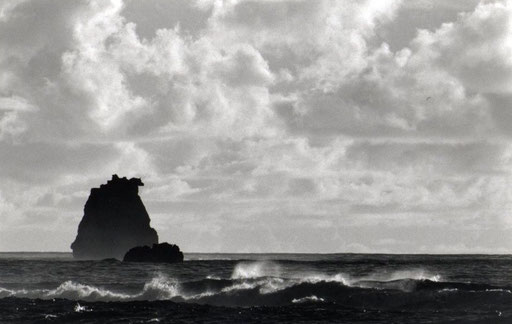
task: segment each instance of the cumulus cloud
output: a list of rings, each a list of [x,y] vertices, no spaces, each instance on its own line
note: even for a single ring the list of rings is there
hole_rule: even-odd
[[[142,196],[162,239],[179,243],[185,251],[362,251],[415,252],[484,251],[512,249],[509,243],[485,237],[493,230],[511,232],[509,179],[512,158],[510,142],[511,62],[511,1],[451,2],[380,0],[350,1],[249,1],[120,1],[81,1],[65,3],[29,0],[4,2],[0,8],[0,172],[5,180],[0,186],[0,249],[37,249],[35,241],[21,242],[18,238],[49,234],[44,248],[66,250],[74,235],[89,188],[97,186],[114,174],[143,177]],[[432,18],[427,22],[409,18],[420,13]]]
[[[512,3],[508,1],[480,3],[473,12],[461,14],[456,22],[446,23],[433,33],[423,32],[418,36],[417,42],[425,44],[430,52],[429,55],[454,75],[459,78],[468,89],[480,92],[507,93],[512,90],[512,60],[510,56],[512,49]]]

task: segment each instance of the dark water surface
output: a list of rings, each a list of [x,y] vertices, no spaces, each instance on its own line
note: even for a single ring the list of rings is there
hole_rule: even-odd
[[[304,322],[368,323],[512,323],[512,256],[486,255],[436,255],[302,254],[186,254],[186,262],[178,264],[123,263],[115,260],[97,261],[74,261],[69,253],[0,253],[0,322],[66,322],[131,323],[171,322],[180,323],[207,322],[217,323]]]

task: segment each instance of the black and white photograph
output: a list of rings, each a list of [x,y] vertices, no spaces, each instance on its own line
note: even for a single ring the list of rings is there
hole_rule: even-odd
[[[512,323],[512,0],[0,0],[0,323],[362,323],[475,324]]]

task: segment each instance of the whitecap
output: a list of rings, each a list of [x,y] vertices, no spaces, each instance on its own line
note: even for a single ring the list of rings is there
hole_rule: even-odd
[[[441,292],[456,292],[459,290],[456,288],[445,288],[441,290],[439,291]]]
[[[489,292],[502,292],[510,294],[512,294],[512,291],[508,289],[494,288],[492,289],[487,289],[484,291]]]
[[[74,306],[74,311],[78,313],[79,313],[83,312],[88,311],[86,306],[83,306],[78,303]]]
[[[144,285],[142,292],[134,297],[137,299],[161,300],[170,299],[180,295],[179,287],[177,282],[160,273]]]
[[[43,297],[50,298],[63,298],[75,300],[77,299],[86,300],[122,300],[130,298],[130,295],[110,291],[106,289],[100,288],[93,286],[82,284],[72,281],[66,281],[60,285],[56,288],[49,291]]]
[[[406,270],[398,270],[391,272],[386,272],[374,273],[364,277],[360,277],[358,281],[371,281],[369,280],[378,281],[390,281],[405,280],[409,279],[414,280],[429,280],[434,282],[438,282],[442,280],[441,275],[432,273],[430,271],[423,269],[408,269]]]
[[[9,297],[15,295],[15,291],[9,289],[1,288],[0,286],[0,298]]]
[[[305,297],[292,300],[292,303],[297,303],[314,302],[324,302],[325,300],[314,295],[313,295]]]
[[[218,276],[213,275],[209,275],[205,278],[207,279],[216,280],[221,280],[223,279]]]
[[[81,283],[69,280],[62,283],[54,289],[8,289],[0,287],[0,298],[9,297],[40,298],[47,299],[62,298],[72,300],[103,301],[147,300],[157,300],[170,299],[180,295],[178,284],[175,280],[168,278],[162,274],[158,274],[145,284],[143,288],[140,292],[133,294],[118,292],[101,287]]]
[[[275,263],[268,261],[260,261],[256,262],[246,262],[238,263],[235,267],[232,274],[231,279],[245,279],[252,278],[269,277],[267,276],[275,277],[279,277],[281,273],[279,265]]]

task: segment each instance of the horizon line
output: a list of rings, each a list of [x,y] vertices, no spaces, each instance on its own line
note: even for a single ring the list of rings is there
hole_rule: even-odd
[[[250,255],[261,255],[265,254],[284,255],[291,255],[295,254],[308,255],[338,255],[342,254],[349,255],[429,255],[434,256],[439,255],[443,256],[456,255],[499,255],[503,256],[512,255],[512,252],[508,253],[498,252],[494,253],[482,252],[462,252],[456,253],[452,252],[444,253],[406,252],[408,253],[392,252],[187,252],[183,251],[184,254],[227,254]],[[17,253],[58,253],[63,254],[65,253],[72,254],[72,251],[42,251],[0,251],[0,255],[2,253],[6,254],[8,253],[12,254]]]

